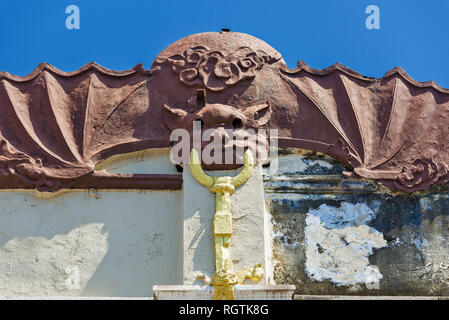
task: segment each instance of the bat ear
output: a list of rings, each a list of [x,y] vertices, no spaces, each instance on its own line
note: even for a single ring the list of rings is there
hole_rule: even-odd
[[[166,126],[171,130],[175,129],[180,127],[183,121],[188,114],[187,112],[181,109],[177,108],[173,108],[169,106],[166,104],[164,104],[163,112],[163,116]]]
[[[269,101],[267,101],[267,103],[253,106],[246,108],[244,111],[245,114],[250,123],[252,123],[254,126],[259,127],[265,125],[269,120],[271,116],[272,112],[271,105]]]

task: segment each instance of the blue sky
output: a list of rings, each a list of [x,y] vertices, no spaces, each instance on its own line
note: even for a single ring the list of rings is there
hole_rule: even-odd
[[[64,71],[74,71],[92,60],[105,67],[116,70],[126,70],[141,62],[148,69],[158,53],[171,43],[189,34],[219,30],[225,26],[234,31],[245,32],[264,40],[281,52],[290,68],[294,68],[298,59],[306,61],[310,66],[322,69],[337,61],[367,76],[380,77],[388,70],[398,65],[402,67],[417,81],[433,80],[444,87],[449,88],[449,1],[443,0],[414,1],[396,0],[284,1],[280,0],[236,1],[193,1],[154,1],[44,0],[0,0],[0,70],[19,75],[27,75],[41,62],[47,62]],[[365,8],[372,3],[380,8],[380,30],[368,30],[365,26],[366,15]],[[80,10],[80,30],[68,30],[65,25],[67,5],[76,4]]]

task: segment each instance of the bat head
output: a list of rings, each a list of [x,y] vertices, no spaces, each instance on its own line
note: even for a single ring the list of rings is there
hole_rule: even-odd
[[[185,140],[171,142],[172,148],[178,143],[187,143],[191,146],[200,148],[203,167],[209,170],[235,169],[243,164],[243,154],[249,147],[257,161],[262,161],[267,158],[268,142],[265,127],[271,117],[272,109],[269,101],[248,106],[244,108],[240,108],[225,104],[215,103],[207,104],[205,90],[196,90],[196,95],[190,98],[185,107],[176,107],[165,104],[163,113],[166,126],[171,130],[184,130],[184,135],[189,137],[189,141]],[[175,149],[183,151],[179,162],[184,162],[189,158],[187,153],[191,150],[186,146],[182,148],[180,146]]]
[[[153,112],[163,119],[166,127],[173,138],[173,133],[183,129],[189,134],[189,139],[181,139],[185,143],[190,139],[190,146],[200,151],[203,168],[210,170],[234,169],[243,164],[244,151],[250,148],[256,161],[263,162],[268,152],[268,132],[264,129],[271,128],[279,118],[288,119],[288,117],[273,116],[278,106],[285,105],[290,88],[284,85],[278,71],[281,66],[285,65],[281,55],[273,48],[264,42],[246,34],[235,32],[213,32],[193,35],[180,40],[171,45],[158,55],[151,67],[150,100]],[[180,148],[180,142],[171,140],[172,152],[179,147],[183,156],[179,156],[182,160],[176,163],[188,163],[190,151],[189,147]],[[198,126],[200,141],[194,141],[194,123]]]

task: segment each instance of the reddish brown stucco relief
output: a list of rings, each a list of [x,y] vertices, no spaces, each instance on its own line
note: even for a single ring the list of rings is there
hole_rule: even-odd
[[[14,76],[7,73],[0,73],[0,188],[25,187],[35,187],[42,190],[54,190],[79,184],[71,180],[83,177],[80,181],[85,181],[93,172],[96,163],[112,155],[150,148],[168,146],[168,132],[164,126],[153,120],[158,118],[158,113],[152,114],[153,109],[149,108],[149,84],[150,72],[138,65],[132,70],[121,72],[111,71],[91,63],[72,73],[62,72],[47,64],[41,64],[30,75],[23,77]],[[96,185],[95,180],[84,187]]]
[[[307,112],[311,109],[318,109],[322,120],[315,119],[314,123],[326,124],[325,132],[328,137],[320,139],[317,143],[308,141],[317,140],[305,128],[308,124],[299,122],[288,138],[305,139],[312,149],[328,153],[354,168],[353,175],[377,180],[391,189],[409,192],[427,189],[430,185],[447,182],[449,178],[449,91],[440,87],[433,82],[421,83],[414,81],[400,67],[390,71],[381,79],[366,78],[343,66],[337,64],[325,70],[315,70],[300,62],[295,70],[282,69],[282,76],[297,92],[301,113]],[[340,147],[331,146],[332,142],[331,137],[339,139]],[[329,144],[328,150],[320,143]],[[286,141],[283,145],[292,145]]]
[[[279,130],[279,146],[310,149],[326,153],[352,168],[351,175],[377,180],[391,189],[409,192],[426,189],[432,185],[449,181],[449,91],[431,82],[420,83],[412,79],[400,68],[393,69],[380,79],[368,78],[338,64],[323,70],[314,70],[301,61],[295,70],[288,69],[279,53],[263,41],[245,34],[230,32],[194,34],[176,42],[163,51],[155,60],[149,72],[139,65],[128,71],[118,72],[105,69],[95,64],[90,64],[72,73],[62,72],[47,64],[41,64],[31,75],[20,77],[0,72],[0,168],[1,172],[0,183],[2,187],[16,187],[19,180],[25,185],[56,190],[65,184],[60,182],[95,175],[94,168],[96,163],[112,155],[155,147],[168,147],[171,130],[178,127],[189,127],[198,118],[214,127],[214,123],[231,126],[237,117],[245,128],[271,128]],[[213,165],[208,169],[225,169],[217,165]],[[224,121],[213,121],[216,116],[223,117]]]

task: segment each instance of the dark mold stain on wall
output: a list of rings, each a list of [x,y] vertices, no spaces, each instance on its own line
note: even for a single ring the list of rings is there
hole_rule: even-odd
[[[409,194],[394,193],[373,181],[345,177],[342,173],[346,168],[330,157],[317,153],[296,149],[280,149],[277,172],[270,172],[270,167],[264,169],[264,182],[267,205],[273,224],[273,255],[274,281],[279,284],[296,284],[298,294],[307,294],[401,295],[449,295],[449,186],[432,187],[429,191]],[[326,243],[310,241],[319,236],[319,232],[326,232]],[[335,237],[338,248],[333,246],[328,237]],[[353,264],[345,264],[345,259],[353,259]],[[366,248],[365,255],[361,254],[358,248]],[[346,251],[344,245],[351,246],[355,245]],[[378,245],[369,246],[376,240]],[[346,270],[354,265],[355,270]],[[349,234],[353,242],[347,240]],[[314,273],[317,269],[320,274]]]

